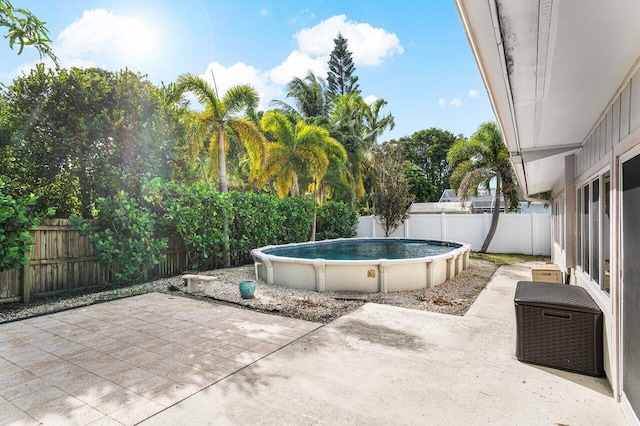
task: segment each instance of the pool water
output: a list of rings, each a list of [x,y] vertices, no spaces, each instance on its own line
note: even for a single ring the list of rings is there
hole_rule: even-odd
[[[312,259],[341,260],[364,260],[420,258],[447,253],[456,248],[461,248],[461,244],[428,240],[407,240],[399,239],[389,240],[361,240],[353,241],[345,240],[325,242],[319,242],[307,245],[298,245],[291,247],[283,247],[269,248],[262,251],[266,254],[293,258]]]

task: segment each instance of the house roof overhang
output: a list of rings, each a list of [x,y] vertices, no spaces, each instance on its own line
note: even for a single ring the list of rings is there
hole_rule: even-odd
[[[636,0],[619,0],[613,3],[599,0],[455,0],[463,24],[511,158],[518,179],[525,195],[529,196],[551,190],[564,171],[565,157],[579,151],[612,100],[637,66],[636,62],[640,51],[640,3]]]

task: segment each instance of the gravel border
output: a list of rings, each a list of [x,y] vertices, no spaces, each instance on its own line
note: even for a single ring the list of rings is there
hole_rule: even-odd
[[[78,295],[69,295],[37,300],[28,305],[18,303],[0,304],[0,323],[10,322],[131,296],[153,292],[172,294],[210,302],[231,304],[239,307],[306,320],[327,323],[356,309],[366,302],[372,302],[414,309],[457,315],[464,315],[496,271],[497,265],[489,261],[470,259],[467,269],[454,279],[434,288],[384,294],[378,293],[361,296],[351,300],[343,294],[334,292],[318,292],[268,284],[258,280],[255,299],[241,299],[237,285],[240,280],[255,279],[253,265],[209,271],[200,274],[216,277],[214,297],[205,296],[202,291],[192,294],[186,293],[186,288],[180,276],[161,279],[143,284]]]

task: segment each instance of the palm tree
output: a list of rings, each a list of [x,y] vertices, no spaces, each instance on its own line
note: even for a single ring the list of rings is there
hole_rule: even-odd
[[[220,99],[216,89],[211,87],[203,78],[190,74],[183,74],[178,79],[178,87],[181,92],[192,92],[204,107],[204,111],[196,114],[194,120],[193,144],[199,149],[208,144],[212,164],[217,164],[219,173],[219,192],[228,192],[228,186],[226,164],[226,142],[225,131],[232,131],[244,146],[248,154],[252,173],[249,177],[253,179],[265,154],[266,141],[263,134],[256,125],[246,118],[240,118],[239,114],[247,109],[254,110],[258,103],[258,95],[254,88],[249,85],[238,85],[231,87]]]
[[[372,165],[373,159],[372,150],[376,148],[378,143],[378,137],[387,129],[393,129],[395,124],[393,115],[389,113],[381,117],[381,109],[388,103],[383,99],[379,99],[368,105],[358,93],[350,93],[333,98],[333,112],[332,116],[334,124],[332,134],[343,143],[348,153],[349,159],[349,174],[356,201],[365,199],[367,193],[366,182],[372,182]]]
[[[219,192],[228,192],[228,186],[226,166],[226,143],[225,130],[231,130],[246,148],[249,157],[251,168],[250,179],[254,177],[265,154],[266,141],[262,133],[253,122],[245,118],[239,118],[239,114],[246,109],[255,110],[259,99],[257,92],[249,85],[238,85],[231,87],[220,99],[216,89],[211,87],[203,78],[190,74],[184,74],[178,77],[177,87],[181,93],[190,92],[194,94],[198,100],[204,107],[204,111],[195,115],[193,141],[199,151],[205,144],[205,140],[209,145],[209,153],[212,165],[217,162],[219,174]],[[223,258],[225,267],[231,267],[228,217],[223,223]]]
[[[395,126],[394,116],[390,112],[382,117],[380,117],[382,107],[387,106],[387,101],[381,98],[380,98],[369,104],[363,101],[363,116],[365,133],[364,138],[367,143],[369,149],[376,147],[378,137],[388,128],[389,130],[393,130]]]
[[[347,154],[343,146],[329,135],[327,130],[319,126],[307,124],[304,120],[292,115],[286,116],[277,111],[268,111],[262,119],[261,124],[264,131],[275,140],[269,144],[268,157],[263,172],[262,180],[263,184],[271,178],[275,178],[275,186],[280,197],[285,197],[289,192],[293,196],[300,196],[299,178],[305,176],[311,179],[314,193],[314,204],[318,203],[318,185],[322,182],[331,162],[342,164],[346,162]],[[314,210],[314,218],[310,241],[315,241],[317,206]]]
[[[268,111],[261,120],[261,127],[273,140],[268,146],[268,152],[267,159],[261,170],[261,175],[257,183],[264,185],[267,181],[274,179],[276,190],[281,198],[289,194],[295,197],[300,196],[300,178],[306,178],[316,186],[324,177],[331,161],[346,161],[347,155],[342,145],[330,136],[327,130],[319,126],[308,124],[303,120],[292,115],[287,116],[277,111]]]
[[[499,126],[494,122],[486,122],[481,124],[469,140],[461,139],[455,142],[448,152],[447,157],[448,162],[455,168],[452,174],[451,181],[452,185],[457,191],[458,197],[462,203],[477,194],[479,186],[490,191],[490,182],[494,179],[496,183],[494,208],[490,228],[480,251],[485,254],[497,229],[501,203],[501,198],[504,198],[505,206],[512,208],[517,205],[518,197],[514,174],[509,158],[509,152],[503,141]]]
[[[287,98],[293,99],[295,106],[291,106],[285,102],[277,100],[272,101],[271,105],[276,106],[279,111],[285,114],[297,114],[301,116],[310,123],[319,124],[327,124],[329,104],[326,83],[322,78],[316,76],[312,71],[308,71],[308,73],[303,79],[296,77],[287,85]]]

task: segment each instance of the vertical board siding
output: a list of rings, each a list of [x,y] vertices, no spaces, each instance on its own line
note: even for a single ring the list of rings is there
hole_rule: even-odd
[[[32,230],[34,239],[30,254],[30,261],[24,268],[0,272],[0,303],[22,299],[22,282],[26,278],[26,287],[31,289],[31,296],[43,296],[59,292],[107,284],[112,278],[109,271],[98,260],[97,253],[88,238],[81,236],[67,219],[47,219],[38,227]],[[177,275],[187,268],[186,252],[180,241],[170,241],[166,253],[166,259],[150,271],[150,275],[163,277]]]

